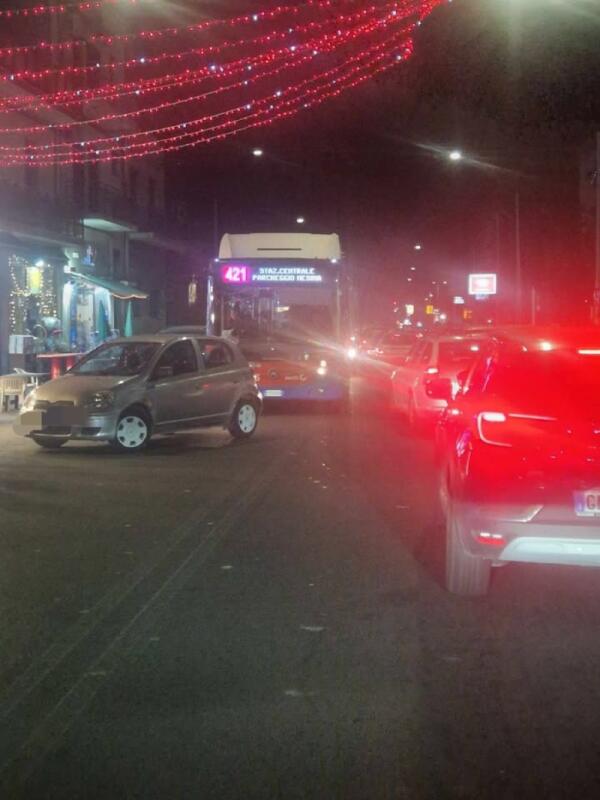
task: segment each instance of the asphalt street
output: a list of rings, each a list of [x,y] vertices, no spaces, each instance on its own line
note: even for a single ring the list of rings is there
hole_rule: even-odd
[[[51,453],[13,435],[9,424],[0,424],[0,795],[7,800],[137,798],[388,800],[399,798],[589,798],[600,796],[600,574],[592,570],[513,566],[498,569],[489,598],[468,601],[448,595],[441,585],[443,534],[434,521],[435,474],[428,440],[409,436],[404,424],[387,414],[384,399],[357,385],[350,415],[344,416],[295,410],[265,414],[254,439],[240,444],[218,429],[156,440],[143,455],[116,455],[104,446],[71,445]]]

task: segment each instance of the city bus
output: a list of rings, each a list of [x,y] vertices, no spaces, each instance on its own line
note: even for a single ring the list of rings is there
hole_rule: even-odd
[[[207,329],[210,334],[229,336],[236,340],[251,363],[265,399],[324,401],[344,408],[348,400],[350,370],[343,344],[347,332],[349,311],[347,278],[345,274],[339,238],[336,234],[280,233],[255,233],[251,234],[225,234],[221,240],[218,256],[210,265],[207,292]]]

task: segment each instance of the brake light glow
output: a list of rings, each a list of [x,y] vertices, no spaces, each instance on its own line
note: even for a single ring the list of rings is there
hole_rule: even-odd
[[[498,547],[502,547],[505,543],[504,537],[500,534],[496,533],[484,532],[479,532],[476,536],[477,541],[483,544]]]
[[[540,349],[543,351],[550,351],[554,349],[554,348],[553,344],[547,341],[541,341],[540,344]]]
[[[576,352],[581,355],[595,356],[599,356],[600,354],[600,349],[580,349]]]

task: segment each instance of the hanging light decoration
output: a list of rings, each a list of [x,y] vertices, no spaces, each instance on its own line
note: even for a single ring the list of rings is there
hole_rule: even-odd
[[[0,166],[39,166],[99,163],[167,153],[220,140],[291,117],[370,80],[412,56],[414,31],[442,0],[396,0],[365,5],[358,0],[312,0],[299,6],[284,5],[227,19],[213,19],[187,26],[143,30],[120,34],[93,33],[84,40],[66,40],[0,47],[0,62],[9,62],[0,79]],[[102,59],[86,65],[56,65],[56,54],[74,54],[83,43],[102,43]],[[135,0],[96,0],[92,2],[43,7],[39,15],[91,11],[118,4],[135,5]],[[26,54],[32,66],[12,72],[10,62]],[[15,112],[42,113],[44,118],[25,125]],[[191,48],[189,39],[209,33],[212,41]],[[20,91],[19,81],[27,80],[28,92]],[[256,27],[256,34],[247,35],[247,27]],[[10,93],[1,87],[12,82]],[[33,17],[38,7],[28,9]],[[86,84],[93,76],[95,85]]]

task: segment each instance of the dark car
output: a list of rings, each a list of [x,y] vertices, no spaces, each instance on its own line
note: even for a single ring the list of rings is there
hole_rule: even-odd
[[[600,566],[600,335],[598,330],[550,333],[531,330],[496,336],[484,345],[469,371],[459,376],[461,387],[454,399],[450,380],[437,379],[431,387],[435,395],[449,402],[437,428],[437,452],[441,469],[440,496],[446,524],[446,588],[461,595],[482,595],[488,590],[493,566],[514,562]]]

